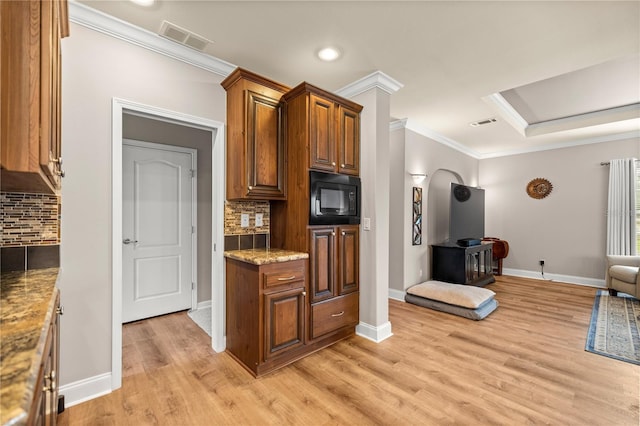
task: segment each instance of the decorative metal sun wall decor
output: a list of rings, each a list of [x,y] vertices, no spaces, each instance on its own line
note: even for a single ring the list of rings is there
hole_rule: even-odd
[[[418,187],[413,187],[413,200],[412,204],[413,210],[413,223],[412,227],[413,231],[412,244],[415,245],[422,245],[422,188]]]

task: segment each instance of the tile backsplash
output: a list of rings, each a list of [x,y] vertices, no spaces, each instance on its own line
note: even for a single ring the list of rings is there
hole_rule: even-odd
[[[232,250],[252,248],[263,248],[268,245],[270,229],[270,205],[268,201],[225,201],[224,229],[225,239],[225,250]],[[249,226],[245,227],[241,227],[241,217],[243,213],[249,215]],[[262,226],[256,226],[256,214],[263,214],[263,221]]]
[[[0,192],[0,230],[1,234],[0,249],[0,268],[1,272],[56,267],[60,264],[59,252],[60,234],[60,199],[57,195],[21,193]]]
[[[0,247],[10,247],[56,245],[60,243],[59,225],[60,221],[60,199],[57,195],[0,192],[0,216],[1,236]]]
[[[225,201],[225,235],[269,234],[269,230],[270,206],[268,201]],[[249,227],[241,227],[241,215],[244,213],[249,214]],[[263,213],[263,225],[259,227],[255,227],[255,217],[256,213]]]

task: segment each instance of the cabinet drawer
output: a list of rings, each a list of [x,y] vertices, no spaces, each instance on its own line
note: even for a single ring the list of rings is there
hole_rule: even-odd
[[[332,299],[312,305],[311,308],[311,338],[314,339],[328,333],[339,329],[345,326],[356,325],[359,319],[359,293],[358,292]]]
[[[298,261],[294,262],[287,262],[279,264],[270,265],[268,269],[263,272],[263,284],[265,289],[275,287],[286,285],[301,281],[297,287],[304,287],[305,273],[305,265],[304,261]]]

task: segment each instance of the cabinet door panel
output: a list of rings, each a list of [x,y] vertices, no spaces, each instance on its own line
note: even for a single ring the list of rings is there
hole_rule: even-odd
[[[339,253],[340,257],[339,266],[338,294],[342,295],[359,290],[359,230],[358,226],[344,226],[339,228]]]
[[[339,122],[337,144],[338,142],[339,158],[338,169],[339,173],[354,175],[359,175],[359,160],[360,154],[359,150],[360,142],[359,114],[341,105],[338,110],[338,118]]]
[[[336,146],[334,138],[334,104],[331,102],[316,96],[310,94],[310,152],[311,158],[309,167],[322,170],[331,171],[335,171]]]
[[[304,342],[304,308],[305,304],[304,295],[304,282],[300,281],[300,288],[273,293],[264,294],[265,323],[265,360],[291,349],[301,346]]]
[[[331,228],[319,228],[310,230],[310,281],[311,301],[316,302],[335,296],[335,269],[336,261],[335,238],[335,230],[332,226]]]
[[[249,195],[261,195],[270,194],[275,196],[284,194],[284,141],[282,129],[282,111],[280,101],[249,91],[248,96],[248,130],[247,165],[249,189]]]

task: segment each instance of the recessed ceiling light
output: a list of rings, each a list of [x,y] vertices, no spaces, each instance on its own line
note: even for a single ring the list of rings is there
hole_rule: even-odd
[[[144,7],[150,6],[154,4],[155,0],[129,0],[132,2],[141,6],[146,6]]]
[[[332,47],[327,47],[319,50],[317,54],[320,59],[328,62],[333,61],[337,59],[341,56],[341,52],[338,48]]]

